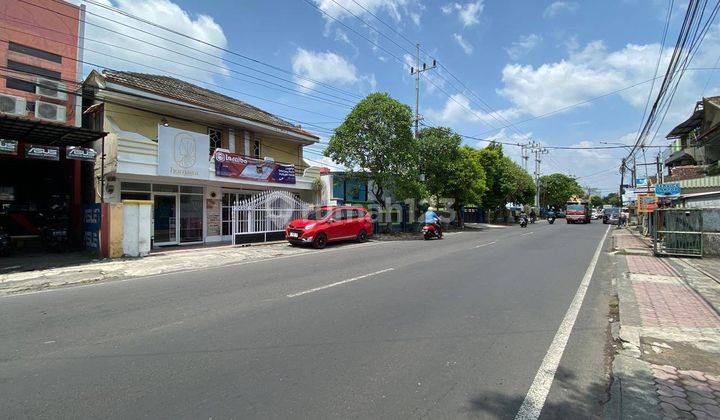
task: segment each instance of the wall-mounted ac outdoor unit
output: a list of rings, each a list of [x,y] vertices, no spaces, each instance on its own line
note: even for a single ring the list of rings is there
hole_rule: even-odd
[[[0,113],[11,115],[20,116],[25,116],[27,112],[26,107],[26,102],[25,98],[10,95],[0,94]]]
[[[35,104],[35,117],[39,119],[50,121],[59,122],[66,122],[66,109],[64,105],[59,105],[45,102],[37,101]]]
[[[60,100],[66,100],[67,98],[66,88],[64,83],[55,80],[38,77],[36,83],[36,94],[43,97],[55,99]]]

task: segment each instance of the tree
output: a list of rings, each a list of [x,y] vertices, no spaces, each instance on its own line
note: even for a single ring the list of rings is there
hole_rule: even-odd
[[[464,205],[471,204],[479,205],[486,189],[486,177],[484,169],[480,164],[479,154],[480,152],[468,146],[464,146],[459,149],[458,157],[450,163],[450,175],[447,179],[443,194],[445,196],[453,199],[453,207],[456,212],[457,225],[461,228],[464,224],[461,210]]]
[[[398,201],[410,198],[419,198],[422,192],[422,186],[419,181],[418,143],[411,133],[412,111],[409,107],[392,98],[386,93],[373,93],[362,100],[353,108],[331,137],[324,154],[340,164],[352,169],[370,181],[376,202],[385,209],[383,198],[390,191]]]
[[[558,208],[564,207],[569,198],[574,195],[581,196],[585,192],[574,178],[558,173],[553,174],[540,177],[541,192],[541,203],[546,206]]]
[[[606,204],[615,207],[620,207],[621,203],[620,197],[619,197],[618,193],[609,193],[603,200],[604,204]]]
[[[504,155],[500,144],[492,143],[478,153],[478,158],[486,174],[486,192],[483,198],[483,204],[490,209],[504,209],[507,202],[526,203],[530,201],[534,193],[534,183],[530,175],[508,157]]]
[[[599,196],[594,195],[590,197],[590,201],[593,207],[597,208],[598,207],[602,207],[603,203],[603,199]]]
[[[446,196],[447,180],[453,176],[453,165],[460,157],[460,151],[461,137],[455,133],[450,128],[444,127],[430,127],[419,130],[418,137],[418,141],[420,161],[420,172],[425,175],[425,180],[424,184],[428,194],[438,199]]]

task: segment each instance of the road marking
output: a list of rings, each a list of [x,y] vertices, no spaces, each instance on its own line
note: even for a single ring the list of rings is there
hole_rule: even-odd
[[[605,241],[610,229],[608,228],[597,247],[590,263],[572,301],[563,319],[526,396],[515,418],[517,420],[534,420],[539,417],[552,384],[557,369],[587,291]]]
[[[319,287],[310,289],[296,293],[285,295],[289,298],[292,298],[315,292],[352,282],[394,270],[394,268],[388,268],[352,278]]]
[[[496,242],[497,241],[493,241],[491,242],[475,246],[474,248],[479,248],[495,244]]]

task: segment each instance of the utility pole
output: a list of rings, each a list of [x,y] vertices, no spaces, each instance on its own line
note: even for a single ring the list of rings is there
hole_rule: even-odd
[[[620,170],[621,172],[621,178],[619,192],[620,198],[620,202],[621,202],[620,206],[622,209],[622,198],[624,191],[624,180],[625,172],[627,168],[626,163],[626,158],[623,158]]]
[[[417,139],[419,128],[419,123],[421,119],[419,112],[420,88],[420,75],[424,72],[436,68],[437,64],[436,60],[434,58],[432,65],[428,67],[426,63],[422,62],[422,69],[420,66],[420,45],[418,42],[416,45],[416,67],[411,67],[410,71],[411,75],[415,76],[416,86],[416,93],[415,116],[414,122],[415,128],[415,136]]]
[[[661,152],[658,152],[656,159],[656,171],[657,169],[656,182],[658,184],[663,183],[663,167],[661,163]]]
[[[535,171],[534,173],[536,190],[535,199],[535,207],[539,209],[540,199],[540,166],[541,162],[540,155],[549,153],[548,149],[536,147],[539,146],[533,143],[533,149],[535,156]]]

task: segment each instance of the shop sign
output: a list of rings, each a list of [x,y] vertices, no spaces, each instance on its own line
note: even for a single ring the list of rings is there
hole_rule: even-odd
[[[0,154],[17,155],[18,149],[18,140],[12,140],[0,139]]]
[[[97,153],[93,148],[84,148],[76,146],[66,146],[66,157],[69,159],[77,160],[95,162]]]
[[[101,204],[89,204],[84,207],[83,212],[83,221],[84,241],[86,249],[99,252],[100,248],[100,237],[102,213],[101,208]]]
[[[631,205],[635,203],[637,198],[636,195],[636,190],[632,188],[625,188],[622,197],[622,204],[623,206],[627,206]]]
[[[659,184],[655,185],[655,195],[658,197],[677,197],[681,195],[681,187],[679,183],[669,183],[667,184]]]
[[[197,179],[208,179],[209,135],[179,129],[158,124],[158,148],[159,158],[158,175]]]
[[[646,177],[639,177],[641,178],[636,178],[636,187],[639,188],[648,187],[648,178]]]
[[[227,177],[257,181],[287,184],[296,184],[295,169],[294,165],[288,165],[275,163],[274,161],[249,158],[238,154],[217,150],[214,155],[215,161],[215,175],[221,177]]]
[[[657,198],[654,193],[650,193],[646,194],[638,194],[637,201],[637,212],[651,212],[657,209]]]
[[[53,146],[33,145],[29,144],[25,146],[25,158],[35,159],[46,160],[58,161],[60,156],[60,152],[58,147]]]

